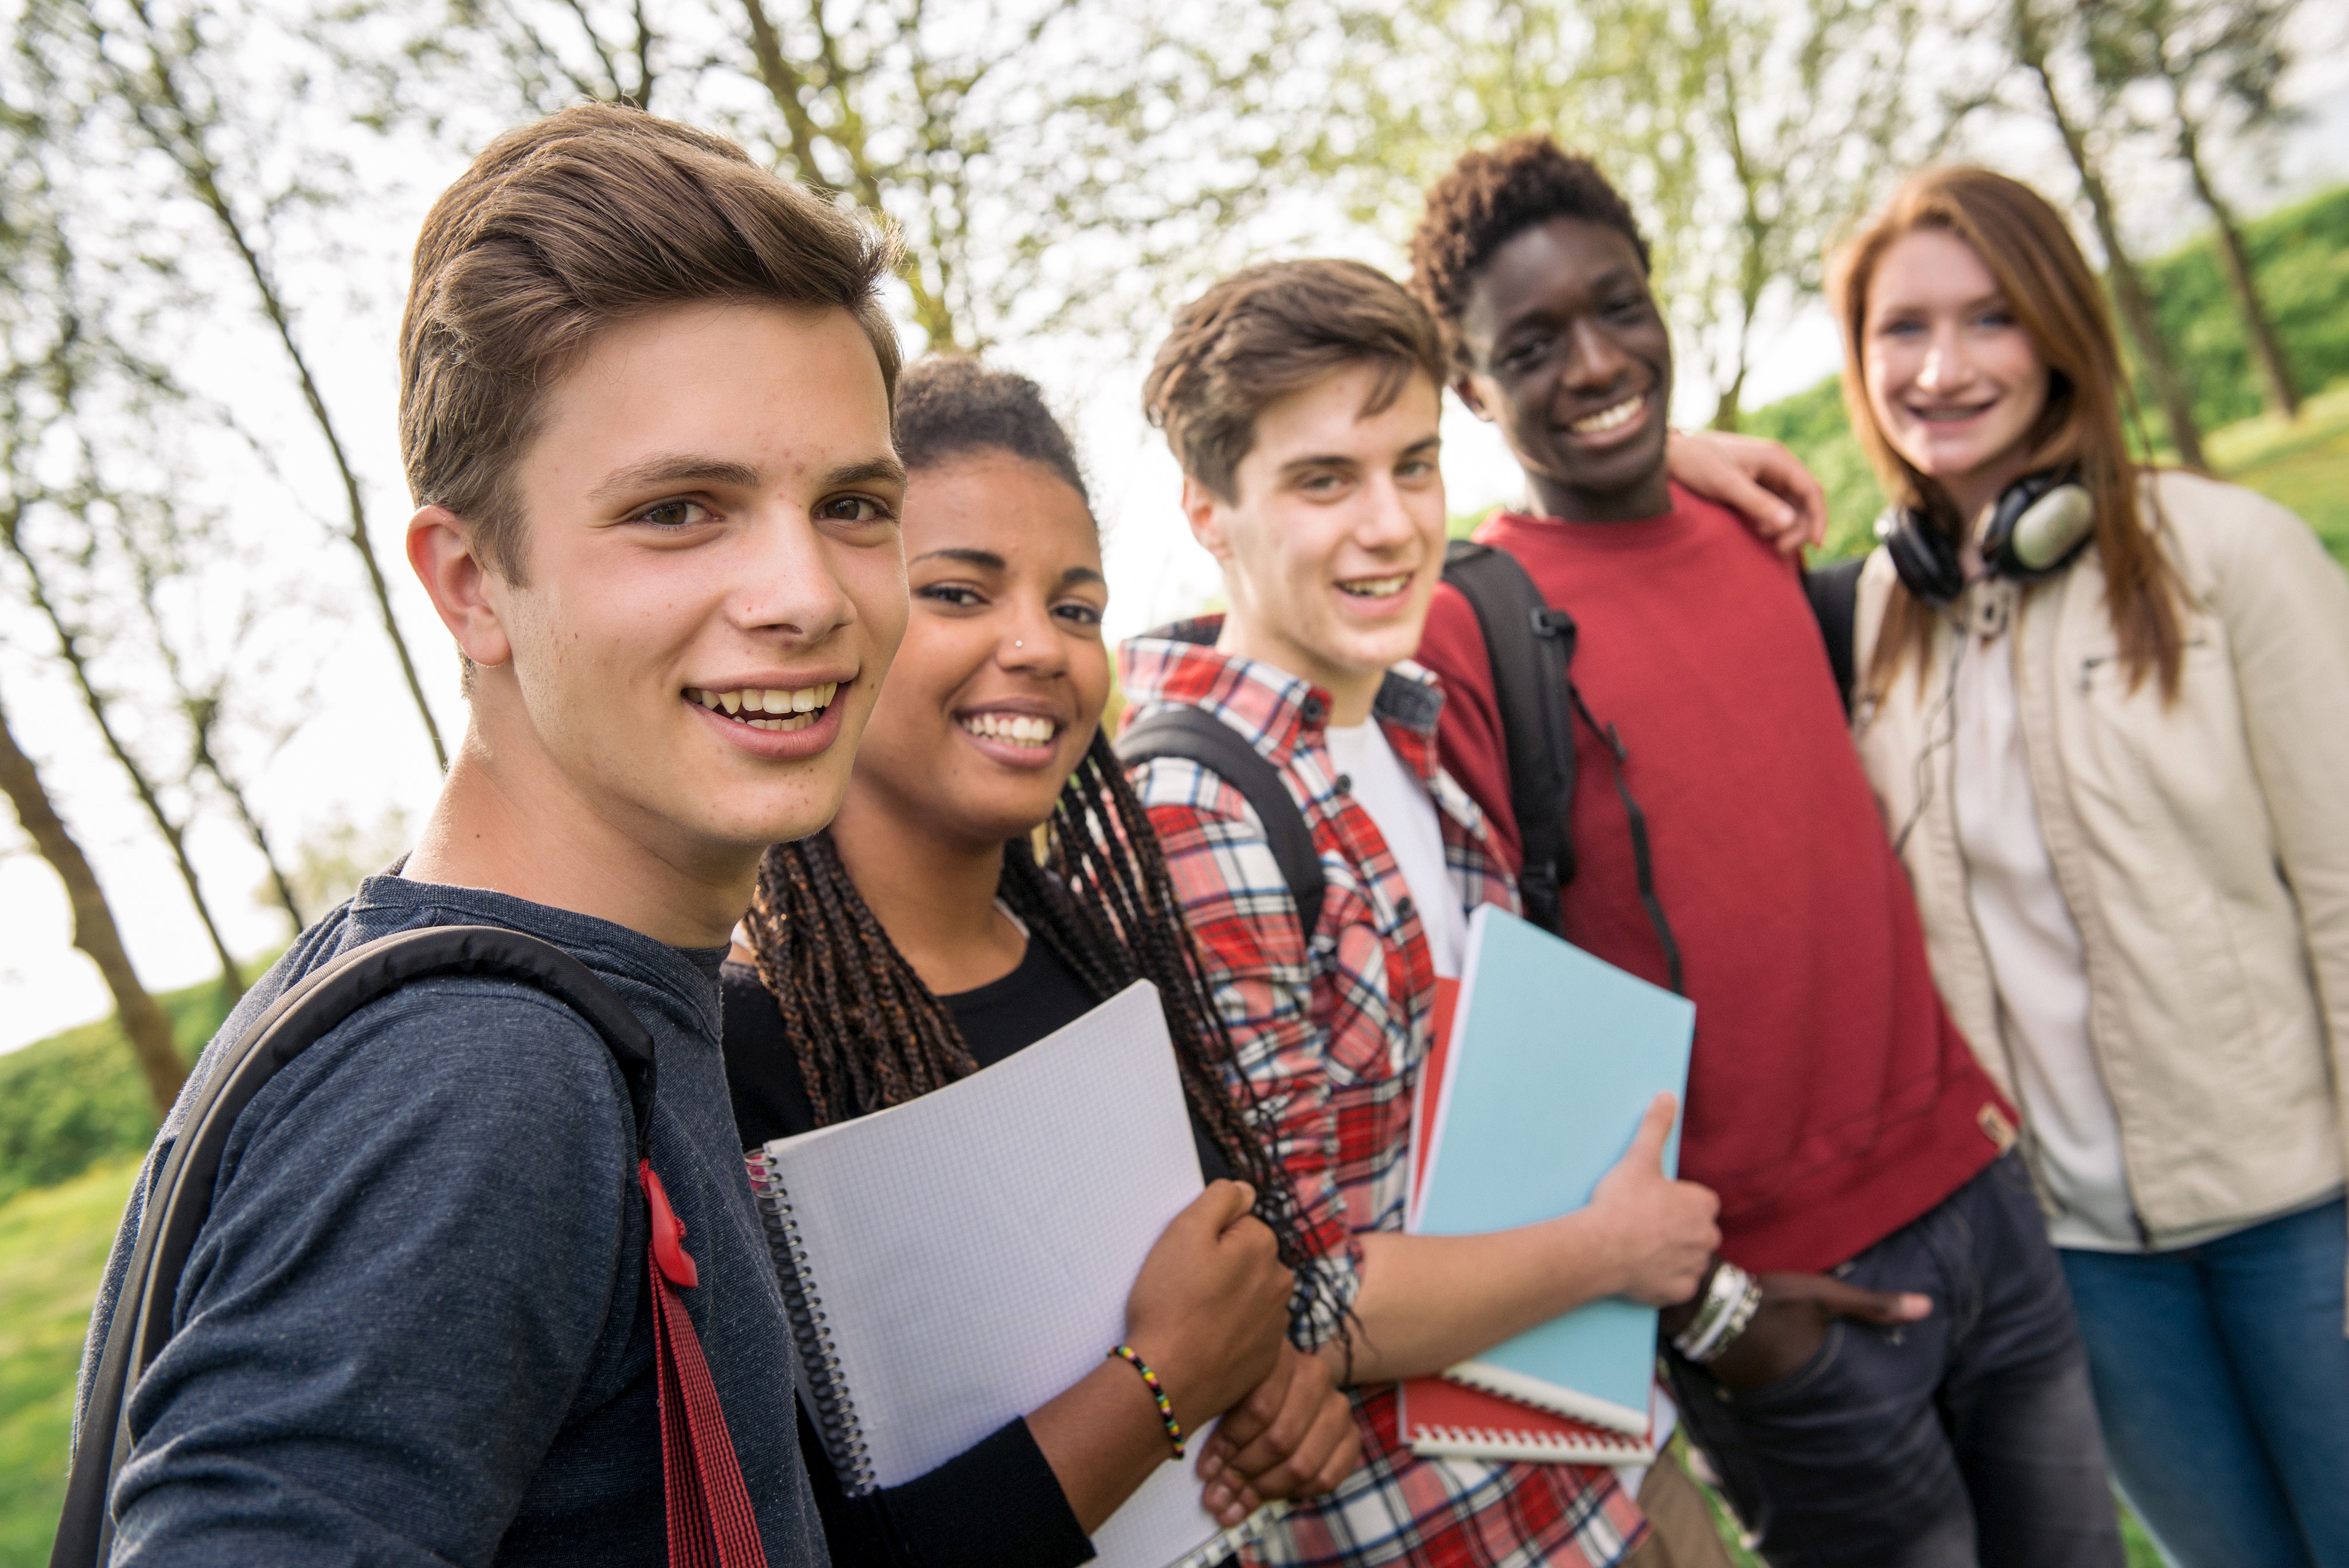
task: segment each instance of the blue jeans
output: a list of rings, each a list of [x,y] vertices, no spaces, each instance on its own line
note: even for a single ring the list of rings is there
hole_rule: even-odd
[[[1837,1319],[1815,1357],[1785,1378],[1753,1390],[1731,1391],[1675,1355],[1666,1355],[1685,1423],[1722,1479],[1730,1501],[1774,1568],[2121,1568],[2124,1558],[2086,1367],[2061,1270],[2021,1160],[2006,1155],[1933,1209],[1836,1271],[1840,1277],[1870,1290],[1922,1292],[1934,1301],[1930,1317],[1893,1330]]]
[[[2338,1199],[2186,1249],[2142,1255],[2063,1250],[2115,1473],[2138,1516],[2181,1568],[2349,1568],[2349,1338],[2344,1338],[2344,1267],[2349,1267],[2349,1210]]]

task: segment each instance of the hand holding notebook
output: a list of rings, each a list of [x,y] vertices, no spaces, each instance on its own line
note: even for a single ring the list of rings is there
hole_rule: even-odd
[[[856,1496],[920,1477],[1086,1376],[1126,1333],[1126,1300],[1153,1243],[1203,1188],[1171,1045],[1155,991],[1140,981],[1087,1015],[996,1065],[890,1109],[764,1146],[750,1160],[807,1374],[806,1401],[845,1490]],[[1188,1464],[1164,1463],[1092,1536],[1099,1562],[1113,1568],[1155,1568],[1213,1550],[1222,1536]]]
[[[1524,922],[1487,908],[1472,918],[1469,950],[1452,1028],[1439,1060],[1425,1064],[1419,1105],[1423,1170],[1409,1228],[1423,1235],[1474,1234],[1538,1223],[1584,1208],[1627,1153],[1657,1092],[1682,1090],[1694,1017],[1689,1002],[1618,971]],[[1446,1376],[1477,1389],[1640,1439],[1649,1431],[1656,1312],[1633,1301],[1610,1296],[1545,1323],[1448,1370]],[[1666,1176],[1676,1163],[1677,1130],[1663,1138],[1657,1158]]]

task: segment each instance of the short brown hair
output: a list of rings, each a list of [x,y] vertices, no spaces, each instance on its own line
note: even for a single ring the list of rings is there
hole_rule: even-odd
[[[472,523],[483,558],[509,580],[522,579],[521,518],[511,479],[516,460],[536,434],[542,395],[605,327],[663,306],[724,300],[848,310],[867,334],[892,396],[900,358],[894,328],[878,298],[878,285],[895,261],[895,241],[808,192],[760,169],[731,140],[621,106],[591,103],[568,109],[497,138],[432,207],[418,241],[400,337],[400,430],[406,472],[417,505],[440,505]]]
[[[1309,259],[1261,265],[1234,274],[1178,311],[1144,385],[1144,410],[1151,422],[1163,430],[1185,472],[1226,501],[1236,500],[1235,472],[1254,444],[1256,419],[1266,406],[1347,366],[1371,362],[1381,371],[1361,414],[1380,413],[1400,396],[1414,372],[1424,373],[1440,392],[1445,380],[1442,347],[1433,320],[1402,286],[1379,270],[1354,261]]]
[[[2095,502],[2095,543],[2106,575],[2108,610],[2131,688],[2152,674],[2167,698],[2176,696],[2185,641],[2178,613],[2186,593],[2140,508],[2139,472],[2124,435],[2128,385],[2119,343],[2101,285],[2061,213],[2030,186],[1985,168],[1960,165],[1913,173],[1829,258],[1826,293],[1845,337],[1843,392],[1850,422],[1895,505],[1916,509],[1954,539],[1965,527],[1943,489],[1895,451],[1878,425],[1865,383],[1865,333],[1874,272],[1895,241],[1925,228],[1952,234],[1976,253],[2051,373],[2047,405],[2025,437],[2033,471],[2075,469]],[[1908,656],[1928,649],[1935,618],[1902,588],[1896,586],[1867,681],[1880,692]]]

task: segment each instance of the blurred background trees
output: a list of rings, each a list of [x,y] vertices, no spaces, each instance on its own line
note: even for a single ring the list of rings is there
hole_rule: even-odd
[[[115,1017],[10,1052],[36,1028],[0,1010],[0,1200],[144,1147],[191,1057],[272,949],[401,852],[461,719],[453,658],[401,563],[393,342],[409,244],[429,198],[499,130],[580,99],[631,102],[731,135],[758,159],[897,229],[905,249],[892,300],[914,352],[988,352],[1044,379],[1093,453],[1117,615],[1140,614],[1165,587],[1171,480],[1133,406],[1141,363],[1172,306],[1229,268],[1271,255],[1338,251],[1397,268],[1424,188],[1464,147],[1542,130],[1598,158],[1647,225],[1679,348],[1678,421],[1770,433],[1796,447],[1830,488],[1836,551],[1860,548],[1882,497],[1845,422],[1818,291],[1826,247],[1906,169],[1947,155],[1993,161],[2070,205],[2115,296],[2149,453],[2215,467],[2300,508],[2349,559],[2349,16],[2300,0],[5,0],[0,18],[0,782],[21,831],[0,841],[0,1001],[71,995]],[[34,1377],[0,1366],[0,1454],[54,1450],[57,1393],[72,1371],[69,1324]],[[1447,472],[1464,512],[1506,498],[1513,472],[1496,444],[1455,415]],[[49,1480],[0,1475],[0,1568],[45,1551]]]
[[[308,867],[348,857],[347,827],[288,815],[278,780],[319,711],[363,702],[380,738],[408,715],[441,766],[448,670],[384,535],[402,499],[388,424],[390,335],[407,235],[429,192],[498,129],[579,99],[630,101],[724,130],[769,164],[895,226],[905,244],[895,304],[919,350],[991,351],[1131,366],[1174,300],[1261,254],[1346,248],[1393,265],[1426,185],[1465,145],[1543,130],[1594,154],[1641,212],[1681,346],[1681,420],[1775,433],[1801,444],[1838,495],[1838,538],[1857,539],[1875,492],[1826,387],[1785,398],[1787,333],[1813,323],[1826,248],[1904,170],[1956,150],[2021,162],[2080,213],[2106,269],[2164,451],[2204,463],[2203,430],[2263,406],[2283,420],[2344,368],[2324,321],[2342,303],[2329,207],[2292,242],[2240,217],[2258,150],[2292,130],[2296,0],[1182,0],[1154,9],[1092,0],[18,0],[0,77],[10,279],[0,648],[32,704],[28,766],[47,743],[75,753],[61,816],[102,812],[109,843],[143,831],[171,869],[129,897],[181,899],[211,953],[223,1002],[242,991],[250,886],[294,928],[332,901]],[[2129,193],[2166,169],[2209,222],[2199,262],[2132,254],[2145,223]],[[355,693],[317,655],[372,631],[398,680]],[[207,866],[233,841],[252,873],[226,890]]]

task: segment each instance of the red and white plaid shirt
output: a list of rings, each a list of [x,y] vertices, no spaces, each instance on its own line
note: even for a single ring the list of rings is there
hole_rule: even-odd
[[[1278,770],[1309,826],[1328,885],[1310,942],[1260,823],[1237,790],[1187,759],[1164,758],[1133,769],[1133,783],[1157,832],[1243,1069],[1256,1088],[1268,1134],[1297,1189],[1309,1238],[1341,1303],[1359,1290],[1360,1232],[1402,1228],[1413,1084],[1429,1044],[1435,974],[1402,870],[1326,747],[1329,694],[1268,665],[1216,652],[1213,617],[1129,641],[1120,651],[1128,722],[1161,706],[1200,706],[1233,727]],[[1299,1502],[1249,1556],[1272,1563],[1495,1568],[1615,1563],[1633,1546],[1644,1522],[1610,1470],[1417,1458],[1400,1440],[1392,1384],[1354,1389],[1366,1462],[1329,1495]],[[1372,715],[1399,757],[1424,784],[1436,807],[1450,870],[1464,909],[1489,902],[1515,911],[1516,891],[1474,803],[1436,764],[1435,728],[1443,696],[1432,674],[1408,662],[1389,672]],[[1326,1320],[1311,1326],[1326,1341],[1337,1328]]]

